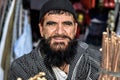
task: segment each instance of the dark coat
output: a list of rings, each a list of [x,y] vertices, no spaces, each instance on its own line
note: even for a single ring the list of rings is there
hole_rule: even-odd
[[[98,74],[99,70],[100,70],[101,54],[99,51],[92,49],[90,49],[88,45],[85,43],[79,41],[79,45],[77,49],[77,53],[71,63],[70,66],[67,80],[97,80],[99,75]],[[56,80],[55,74],[54,73],[51,68],[52,67],[49,67],[44,64],[43,57],[40,51],[39,52],[39,47],[38,47],[31,52],[30,53],[23,56],[15,60],[14,61],[11,66],[10,71],[10,73],[9,80],[17,80],[18,76],[19,77],[23,78],[23,80],[27,80],[29,78],[34,76],[40,72],[45,72],[46,74],[46,76],[44,76],[48,79],[46,80]]]

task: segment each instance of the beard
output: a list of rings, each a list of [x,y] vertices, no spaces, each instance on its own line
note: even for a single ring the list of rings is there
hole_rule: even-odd
[[[42,38],[44,39],[41,40],[40,49],[40,50],[44,55],[45,53],[44,60],[45,64],[48,66],[52,66],[59,67],[65,63],[70,64],[70,63],[77,51],[76,48],[77,50],[77,40],[73,39],[73,40],[67,37],[63,36],[64,38],[68,38],[69,40],[67,47],[63,48],[59,47],[58,49],[55,49],[51,47],[50,42],[52,38],[56,37],[58,36],[53,36],[55,37],[51,37],[47,39]],[[60,43],[56,43],[52,44],[55,46],[57,45],[61,46],[65,46],[64,42],[58,42]]]

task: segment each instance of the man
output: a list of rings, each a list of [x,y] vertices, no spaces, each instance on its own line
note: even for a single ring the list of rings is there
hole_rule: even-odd
[[[70,0],[49,0],[49,1],[45,3],[41,9],[40,16],[40,20],[39,25],[41,36],[43,37],[40,41],[39,46],[35,48],[32,52],[19,58],[12,63],[10,70],[10,74],[9,79],[11,80],[15,80],[19,77],[20,77],[24,80],[26,80],[34,76],[40,72],[45,72],[46,74],[46,76],[45,76],[47,80],[97,80],[97,79],[99,75],[98,75],[100,64],[100,59],[101,57],[99,52],[95,50],[89,48],[87,44],[75,39],[77,28],[77,22],[75,10],[73,9],[72,4],[68,1]]]

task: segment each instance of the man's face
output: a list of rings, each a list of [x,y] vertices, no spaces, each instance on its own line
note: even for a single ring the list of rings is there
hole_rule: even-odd
[[[76,34],[77,28],[77,24],[74,19],[72,15],[64,14],[46,14],[44,17],[44,21],[42,25],[40,24],[39,24],[41,36],[45,38],[46,39],[50,39],[49,42],[51,49],[55,51],[64,50],[67,48],[70,41],[70,40],[74,39]]]

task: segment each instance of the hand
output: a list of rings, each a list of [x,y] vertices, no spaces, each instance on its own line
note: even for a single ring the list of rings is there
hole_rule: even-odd
[[[41,72],[39,73],[33,77],[31,77],[27,80],[48,80],[43,76],[47,75],[43,72]],[[22,78],[17,78],[17,80],[22,80]]]

